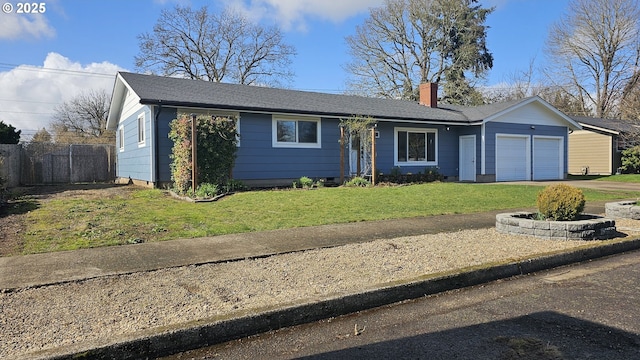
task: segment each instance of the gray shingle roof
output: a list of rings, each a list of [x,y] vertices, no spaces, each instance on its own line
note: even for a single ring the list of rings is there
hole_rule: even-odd
[[[597,127],[618,132],[640,132],[640,124],[618,119],[609,119],[599,118],[585,117],[571,116],[575,121],[585,125],[586,126],[590,126]]]
[[[474,108],[446,105],[442,104],[437,108],[432,108],[410,101],[321,93],[222,83],[121,72],[120,74],[125,81],[141,99],[141,103],[178,106],[229,109],[243,111],[261,111],[345,117],[356,115],[369,116],[381,119],[460,123],[472,123],[483,119],[486,115],[508,108],[516,103],[508,103],[488,105]]]

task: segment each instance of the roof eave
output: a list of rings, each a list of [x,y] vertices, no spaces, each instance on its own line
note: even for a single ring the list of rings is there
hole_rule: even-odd
[[[583,129],[588,129],[597,131],[607,133],[614,135],[619,135],[621,131],[612,130],[614,129],[609,129],[592,125],[590,124],[579,122]]]
[[[253,107],[243,106],[222,105],[218,104],[189,102],[181,101],[168,101],[156,99],[141,99],[139,103],[147,105],[160,105],[174,107],[197,108],[227,110],[237,112],[270,113],[290,114],[316,116],[336,118],[347,118],[355,116],[370,116],[376,120],[381,121],[402,121],[418,123],[440,124],[445,125],[473,125],[471,121],[463,121],[449,120],[405,117],[401,116],[385,116],[365,114],[344,113],[336,112],[322,112],[314,111],[279,108]]]

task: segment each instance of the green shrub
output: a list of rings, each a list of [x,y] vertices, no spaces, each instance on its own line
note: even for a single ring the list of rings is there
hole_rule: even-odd
[[[196,196],[200,198],[210,198],[214,197],[218,194],[219,190],[217,185],[209,183],[203,183],[198,186],[198,187],[195,193]]]
[[[242,191],[247,189],[247,187],[242,181],[233,179],[229,179],[223,187],[223,192],[228,193],[239,191]]]
[[[305,176],[302,176],[297,180],[293,182],[293,186],[294,188],[298,188],[300,187],[305,189],[309,189],[310,188],[314,185],[314,181],[310,178]]]
[[[355,177],[345,183],[345,186],[352,187],[366,187],[370,185],[369,181],[362,177]]]
[[[229,180],[236,156],[238,135],[235,125],[236,117],[220,117],[200,116],[196,118],[197,134],[197,163],[198,183],[224,184]],[[169,123],[170,131],[168,135],[173,142],[172,152],[170,158],[171,179],[176,193],[185,195],[191,186],[192,165],[192,147],[191,130],[192,120],[190,116],[183,114]]]
[[[585,200],[584,194],[580,189],[564,184],[559,184],[547,187],[538,193],[537,200],[537,205],[540,215],[547,219],[557,221],[567,221],[576,220],[580,213],[584,210]]]
[[[623,150],[622,153],[621,164],[621,168],[624,173],[640,173],[640,145]]]

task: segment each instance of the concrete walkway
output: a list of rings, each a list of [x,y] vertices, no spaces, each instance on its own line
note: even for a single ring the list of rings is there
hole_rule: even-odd
[[[109,275],[148,271],[165,268],[198,264],[221,262],[256,257],[262,257],[276,254],[369,241],[376,239],[455,231],[462,229],[483,228],[495,226],[495,211],[468,215],[447,215],[408,219],[340,224],[238,234],[224,235],[212,237],[106,247],[30,255],[0,258],[0,290],[6,290],[52,284]]]
[[[405,219],[351,223],[226,235],[211,237],[106,247],[21,256],[0,257],[0,291],[39,286],[111,275],[155,270],[164,268],[229,261],[240,259],[260,257],[290,252],[355,243],[365,242],[378,239],[456,231],[463,229],[475,229],[495,226],[495,216],[499,211],[467,214],[444,215]],[[589,204],[585,212],[600,214],[604,212],[604,202]]]

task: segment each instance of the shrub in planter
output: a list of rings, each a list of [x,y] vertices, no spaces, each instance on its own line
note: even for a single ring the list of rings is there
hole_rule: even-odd
[[[560,184],[547,187],[537,194],[537,204],[538,210],[541,216],[546,219],[556,221],[569,221],[576,220],[580,214],[584,210],[585,198],[583,193],[580,189],[564,184]]]

